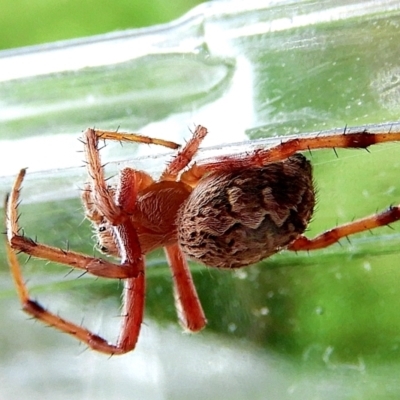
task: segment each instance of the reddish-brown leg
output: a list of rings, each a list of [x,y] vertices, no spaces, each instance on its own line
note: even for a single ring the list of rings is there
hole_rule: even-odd
[[[282,143],[272,148],[256,150],[250,153],[239,154],[234,156],[221,156],[204,160],[194,165],[187,171],[183,173],[180,179],[183,182],[193,186],[201,179],[204,174],[214,171],[228,171],[239,168],[242,169],[260,167],[268,163],[286,159],[296,153],[313,149],[334,148],[367,148],[374,144],[396,141],[400,141],[400,131],[386,132],[379,132],[373,133],[365,130],[356,132],[344,132],[342,131],[331,134],[324,134],[313,136],[306,136],[287,140],[283,139]]]
[[[305,250],[306,251],[319,249],[327,247],[337,242],[341,239],[350,235],[369,230],[382,226],[385,226],[397,221],[400,220],[400,206],[391,206],[388,210],[359,219],[324,232],[314,238],[309,239],[304,236],[301,236],[288,246],[288,250],[297,251]]]
[[[106,183],[98,149],[99,138],[93,129],[88,129],[84,135],[85,141],[84,141],[88,172],[91,179],[90,184],[86,186],[86,190],[90,190],[90,197],[95,205],[91,211],[92,214],[102,215],[107,220],[109,224],[113,226],[114,238],[119,249],[119,253],[121,257],[121,264],[124,265],[130,260],[135,266],[142,258],[139,240],[135,229],[132,224],[130,216],[134,210],[137,192],[136,172],[128,168],[122,170],[120,174],[118,187],[116,193],[110,191]]]
[[[171,269],[173,280],[175,301],[179,319],[182,326],[192,332],[196,332],[204,328],[207,322],[200,302],[193,281],[187,262],[178,245],[176,244],[165,247],[165,251]]]
[[[125,262],[126,268],[107,262],[103,260],[85,256],[71,251],[65,251],[39,244],[19,234],[17,205],[21,184],[25,173],[23,169],[18,176],[6,205],[7,213],[6,217],[7,235],[8,240],[6,246],[8,259],[13,279],[24,311],[39,320],[73,336],[95,350],[109,354],[121,354],[131,350],[136,343],[142,319],[144,299],[144,264],[140,256],[127,252],[127,258]],[[80,326],[64,319],[59,316],[48,311],[37,302],[31,299],[22,275],[21,268],[16,255],[16,251],[21,251],[36,257],[68,265],[74,268],[80,268],[99,276],[117,278],[125,275],[132,276],[130,271],[134,270],[137,277],[128,279],[125,288],[126,303],[124,308],[123,323],[120,338],[117,345],[112,345],[99,336]],[[128,236],[131,228],[127,225],[120,227]],[[133,259],[137,263],[133,268],[129,267]],[[129,244],[129,236],[126,242]]]
[[[206,320],[187,262],[178,245],[175,244],[164,248],[171,270],[173,279],[175,303],[181,325],[186,329],[193,332],[203,329],[206,324]],[[196,153],[202,141],[207,134],[207,129],[201,126],[197,126],[192,137],[167,166],[161,176],[161,180],[176,180],[179,173],[189,164]]]
[[[108,344],[105,340],[86,329],[78,325],[65,320],[57,315],[46,310],[37,302],[31,299],[27,288],[23,279],[20,266],[15,252],[8,242],[6,245],[7,255],[13,278],[24,313],[25,312],[33,317],[38,319],[44,323],[71,335],[83,342],[93,349],[107,353],[114,353],[112,346]]]
[[[42,307],[38,302],[30,298],[29,292],[24,281],[19,263],[15,251],[7,241],[6,246],[8,260],[11,270],[12,275],[23,310],[23,311],[46,324],[72,336],[82,342],[88,345],[92,349],[108,354],[122,354],[128,351],[132,348],[132,340],[124,342],[122,335],[117,346],[110,344],[106,340],[83,327],[66,320]],[[137,285],[140,286],[143,276],[137,278]]]
[[[68,265],[73,268],[80,269],[90,273],[96,276],[120,279],[132,277],[138,274],[137,270],[134,266],[127,264],[120,265],[109,262],[103,259],[88,256],[75,252],[69,250],[65,250],[38,243],[31,239],[20,234],[20,228],[18,222],[18,209],[19,195],[22,182],[26,172],[22,169],[18,175],[6,204],[6,226],[8,242],[11,248],[19,252],[23,252],[31,256],[62,264]]]
[[[113,131],[107,131],[88,128],[83,135],[87,135],[87,132],[90,131],[99,138],[106,140],[125,141],[140,143],[161,145],[162,146],[173,149],[177,149],[181,146],[179,144],[169,141],[161,139],[153,138],[138,134],[134,133],[119,132]]]
[[[137,233],[130,217],[136,206],[136,197],[138,190],[138,180],[142,176],[130,168],[123,169],[120,174],[119,181],[115,194],[109,190],[105,183],[104,174],[100,161],[98,149],[98,137],[93,130],[87,130],[85,134],[85,147],[88,164],[88,171],[91,178],[91,196],[95,204],[96,212],[102,215],[113,227],[113,235],[119,251],[122,265],[133,265],[137,268],[138,276],[126,280],[124,285],[123,302],[123,319],[120,336],[114,352],[120,354],[132,350],[136,344],[142,323],[145,298],[145,278],[144,261]]]
[[[188,141],[184,147],[173,159],[166,167],[164,171],[161,176],[161,180],[171,180],[175,181],[178,175],[191,161],[193,157],[197,152],[200,145],[202,141],[208,133],[206,128],[202,126],[198,125],[193,133],[192,138]]]
[[[121,257],[121,265],[114,265],[103,260],[89,257],[69,251],[64,251],[36,243],[19,234],[17,205],[20,188],[26,170],[22,170],[18,176],[7,204],[7,234],[8,238],[7,251],[10,267],[24,311],[45,323],[49,324],[62,331],[72,335],[95,350],[109,354],[123,354],[135,348],[143,317],[145,290],[144,263],[136,231],[129,218],[129,214],[134,203],[129,195],[135,194],[135,181],[136,175],[124,170],[114,199],[104,182],[104,178],[97,150],[98,137],[90,130],[87,136],[86,149],[89,165],[89,173],[92,179],[91,195],[98,203],[92,213],[105,211],[104,215],[113,226],[116,240]],[[15,250],[22,251],[34,256],[84,269],[98,276],[117,277],[132,277],[125,282],[124,295],[123,319],[120,336],[116,345],[110,344],[97,335],[44,309],[41,305],[29,297],[29,293],[22,277],[21,269],[16,256]]]

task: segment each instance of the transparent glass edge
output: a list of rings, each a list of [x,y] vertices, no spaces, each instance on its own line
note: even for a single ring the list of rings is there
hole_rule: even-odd
[[[301,26],[336,21],[345,18],[360,17],[364,15],[398,10],[400,6],[395,0],[377,1],[322,1],[317,6],[306,1],[281,0],[277,1],[228,1],[224,0],[200,4],[180,18],[169,23],[150,27],[115,32],[83,38],[60,41],[52,43],[0,51],[0,82],[88,67],[114,64],[151,54],[178,52],[194,52],[203,43],[207,43],[209,47],[217,51],[225,51],[221,43],[231,39],[296,28]],[[237,29],[231,19],[255,11],[260,13],[270,11],[270,16],[267,21],[247,25]],[[290,7],[294,8],[298,14],[288,18],[280,18],[280,14],[275,14],[274,9],[285,5],[289,8],[284,11],[290,15]],[[223,18],[229,23],[218,26]],[[309,9],[313,7],[318,9],[308,15]]]

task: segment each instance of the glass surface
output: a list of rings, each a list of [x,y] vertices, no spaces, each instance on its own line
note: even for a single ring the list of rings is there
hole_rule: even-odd
[[[204,145],[222,155],[259,145],[248,141],[265,137],[264,146],[276,142],[276,137],[367,124],[380,124],[398,120],[400,69],[398,46],[400,38],[400,10],[396,1],[331,1],[216,1],[199,6],[180,20],[168,25],[0,53],[0,195],[9,191],[19,167],[29,167],[22,193],[21,220],[25,234],[44,243],[93,254],[92,230],[84,219],[79,197],[86,177],[79,135],[87,126],[132,131],[183,143],[197,123],[210,129]],[[109,358],[79,346],[74,339],[26,319],[20,308],[5,260],[4,247],[0,247],[1,266],[0,307],[0,398],[65,398],[178,399],[397,398],[400,394],[400,319],[397,312],[400,306],[400,223],[350,238],[325,250],[297,254],[285,251],[259,264],[236,272],[213,270],[191,263],[194,279],[208,319],[208,327],[197,335],[184,335],[176,321],[169,270],[161,250],[148,256],[146,314],[137,349],[128,355]],[[365,150],[314,151],[306,155],[313,164],[319,202],[307,236],[400,202],[400,150],[398,142]],[[31,259],[23,268],[34,297],[51,310],[84,325],[112,340],[117,337],[121,284],[71,272],[66,268]],[[157,174],[172,154],[155,146],[108,144],[101,154],[110,177],[122,166],[129,165]]]

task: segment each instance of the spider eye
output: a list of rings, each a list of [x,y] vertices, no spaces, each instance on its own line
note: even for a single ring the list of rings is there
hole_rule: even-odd
[[[100,226],[98,230],[100,232],[102,232],[106,231],[106,227],[103,225],[104,226]]]
[[[98,241],[96,244],[97,249],[103,253],[108,253],[108,249],[107,247],[103,245]]]

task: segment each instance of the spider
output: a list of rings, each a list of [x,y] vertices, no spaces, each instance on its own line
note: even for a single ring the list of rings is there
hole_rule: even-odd
[[[400,131],[372,133],[366,130],[346,131],[284,139],[280,144],[270,148],[262,148],[243,154],[218,156],[193,163],[192,159],[207,133],[206,127],[197,126],[191,138],[166,166],[159,179],[155,181],[148,173],[130,168],[121,169],[117,186],[110,186],[106,182],[99,154],[99,140],[128,141],[155,144],[174,149],[180,148],[176,143],[133,134],[87,129],[82,140],[84,146],[89,177],[84,189],[82,198],[87,218],[91,221],[98,236],[98,245],[103,252],[120,259],[119,263],[41,244],[25,236],[18,224],[18,207],[20,190],[26,170],[20,170],[6,202],[7,253],[12,275],[24,311],[45,323],[73,336],[93,349],[108,354],[122,354],[133,350],[137,342],[142,322],[145,298],[145,254],[159,247],[164,248],[172,274],[176,307],[181,325],[188,331],[197,332],[206,326],[206,319],[194,286],[186,257],[216,268],[238,268],[253,264],[284,249],[292,251],[321,249],[328,246],[349,235],[392,223],[400,219],[400,206],[390,207],[385,211],[333,228],[312,239],[306,238],[303,234],[313,214],[315,198],[311,163],[300,153],[307,150],[326,148],[365,148],[374,144],[400,140]],[[85,328],[50,312],[30,297],[17,258],[17,252],[69,266],[105,278],[122,279],[124,283],[122,322],[118,340],[114,345]]]

